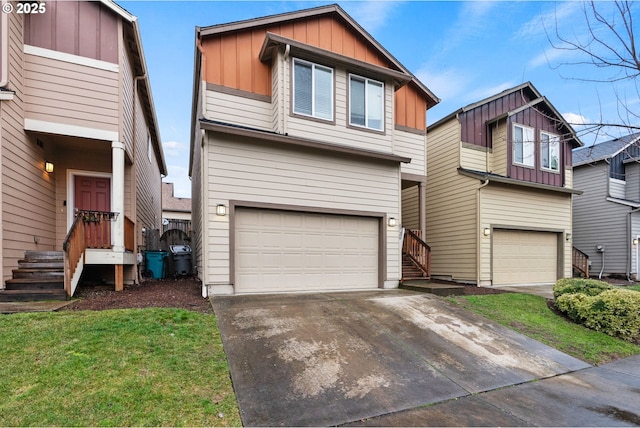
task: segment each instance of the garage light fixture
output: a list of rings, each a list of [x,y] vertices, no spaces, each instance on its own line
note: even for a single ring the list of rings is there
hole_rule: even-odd
[[[216,206],[216,215],[219,216],[225,216],[226,214],[226,206],[222,204],[220,204]]]
[[[483,235],[486,236],[490,236],[491,232],[491,229],[489,228],[484,228],[483,231]]]
[[[566,241],[570,241],[572,236],[571,233],[566,233],[566,236],[565,234]]]
[[[53,163],[49,161],[45,161],[45,171],[48,173],[52,173],[54,170],[54,165]]]
[[[639,240],[638,238],[634,238],[633,241],[633,245],[638,245],[639,241]]]
[[[388,223],[389,227],[396,227],[397,223],[397,222],[396,218],[392,217],[391,216],[388,220]]]

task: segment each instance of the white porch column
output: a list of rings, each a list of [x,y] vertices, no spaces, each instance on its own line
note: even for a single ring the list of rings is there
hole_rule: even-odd
[[[125,179],[125,146],[123,142],[113,141],[111,146],[112,148],[112,212],[118,213],[112,225],[113,252],[124,252],[124,201]]]

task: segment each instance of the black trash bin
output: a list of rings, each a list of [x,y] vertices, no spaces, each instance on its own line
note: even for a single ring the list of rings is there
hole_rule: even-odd
[[[174,275],[177,276],[188,275],[192,275],[192,252],[190,246],[186,245],[170,245],[170,251],[172,255]]]

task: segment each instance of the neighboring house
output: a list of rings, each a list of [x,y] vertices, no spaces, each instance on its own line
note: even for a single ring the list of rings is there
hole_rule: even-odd
[[[2,158],[0,178],[2,203],[1,220],[1,240],[2,276],[8,288],[24,281],[21,275],[31,273],[20,269],[12,275],[27,250],[27,262],[42,255],[39,251],[65,250],[65,288],[68,295],[72,295],[85,265],[110,266],[100,280],[115,283],[116,290],[137,279],[136,254],[142,242],[142,228],[160,228],[161,208],[161,176],[166,170],[141,41],[136,18],[110,0],[97,1],[66,1],[40,2],[38,14],[2,13],[0,20],[0,73],[0,139]],[[57,252],[47,255],[58,259]],[[10,2],[15,8],[19,2]]]
[[[582,145],[573,130],[546,98],[541,95],[531,83],[527,82],[456,111],[428,127],[426,239],[432,250],[432,277],[486,286],[492,285],[553,283],[559,278],[571,276],[572,195],[580,193],[572,189],[571,149]]]
[[[191,198],[174,197],[174,183],[170,183],[162,182],[162,216],[163,230],[167,229],[173,223],[181,222],[182,223],[190,222],[191,218]]]
[[[192,183],[194,247],[197,270],[203,283],[203,294],[397,288],[401,273],[401,189],[414,187],[423,201],[425,177],[426,110],[440,100],[336,4],[301,11],[196,29],[195,69],[190,172]],[[423,203],[415,210],[423,211]]]
[[[591,265],[590,272],[592,276],[603,276],[617,275],[638,279],[638,240],[640,233],[640,132],[620,138],[579,149],[573,151],[574,181],[575,186],[584,191],[582,195],[575,197],[573,209],[573,238],[574,246],[588,255]]]

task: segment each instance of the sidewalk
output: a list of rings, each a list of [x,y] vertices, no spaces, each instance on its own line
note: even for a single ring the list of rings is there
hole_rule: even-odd
[[[640,426],[640,354],[597,367],[592,367],[546,379],[524,383],[434,404],[427,407],[418,408],[351,423],[344,426],[594,426]]]

